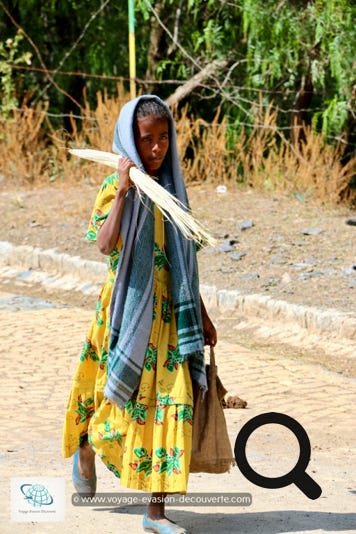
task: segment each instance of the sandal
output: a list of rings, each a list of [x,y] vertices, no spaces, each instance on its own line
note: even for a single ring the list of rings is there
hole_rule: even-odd
[[[188,534],[186,530],[182,527],[174,523],[166,524],[162,524],[147,517],[147,512],[145,512],[143,518],[143,523],[142,521],[143,528],[145,532],[152,532],[158,534]]]
[[[94,465],[94,473],[92,478],[88,479],[82,478],[79,474],[78,468],[79,452],[78,448],[74,455],[73,467],[72,472],[72,480],[77,493],[86,495],[90,496],[94,496],[96,491],[96,484],[97,480],[96,476],[95,467]]]

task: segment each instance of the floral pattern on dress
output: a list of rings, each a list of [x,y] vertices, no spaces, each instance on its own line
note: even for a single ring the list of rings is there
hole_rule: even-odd
[[[156,294],[154,294],[153,299],[153,321],[155,321],[157,317],[157,309],[158,299]]]
[[[141,403],[137,402],[137,399],[130,399],[127,403],[125,407],[128,414],[129,414],[133,421],[140,425],[144,425],[146,421],[147,413],[148,409],[148,405]]]
[[[102,317],[103,313],[102,298],[100,294],[99,296],[96,305],[95,315],[96,319],[96,322],[97,326],[101,326],[104,325],[104,322]]]
[[[164,447],[160,447],[155,450],[154,453],[158,460],[152,467],[154,471],[155,471],[159,474],[166,472],[170,477],[173,474],[177,475],[181,474],[181,462],[180,458],[184,455],[184,450],[178,447],[170,448],[168,453]]]
[[[108,351],[104,348],[102,352],[102,354],[100,360],[100,369],[103,370],[106,368],[108,359]]]
[[[154,264],[155,266],[158,270],[159,271],[163,269],[167,271],[168,273],[169,269],[169,265],[167,257],[166,250],[165,246],[160,247],[158,243],[155,242],[154,247]]]
[[[109,462],[106,464],[109,471],[110,471],[118,478],[122,477],[121,476],[119,471],[115,465]]]
[[[178,369],[179,365],[182,365],[183,361],[183,358],[180,353],[178,348],[170,345],[168,347],[167,358],[163,365],[168,371],[173,372]]]
[[[81,423],[82,423],[91,418],[94,413],[94,402],[93,398],[90,397],[84,400],[83,401],[82,394],[78,396],[77,404],[77,408],[74,412],[78,414],[77,415],[75,422],[77,426]]]
[[[84,343],[82,352],[80,356],[80,361],[84,361],[90,359],[95,362],[99,361],[99,358],[97,354],[97,348],[91,343],[90,339],[87,338],[85,342]]]
[[[156,369],[157,359],[157,347],[156,347],[151,343],[149,343],[144,361],[144,366],[147,370],[148,371],[154,370]]]
[[[91,241],[92,241],[96,240],[97,234],[107,216],[102,210],[98,208],[94,210],[92,215],[90,228],[88,230],[87,235],[87,239]]]
[[[173,418],[177,421],[182,421],[191,425],[193,424],[193,406],[184,404],[179,406],[176,414],[172,415]]]
[[[133,449],[133,452],[137,459],[136,461],[129,463],[130,467],[137,473],[143,472],[147,478],[151,474],[152,468],[152,455],[149,455],[145,447],[138,447]]]
[[[172,306],[172,302],[170,298],[163,296],[162,295],[161,310],[161,317],[162,321],[166,323],[170,323],[171,321],[172,316],[171,312]]]
[[[121,444],[123,443],[124,436],[123,436],[119,430],[114,428],[111,423],[110,421],[105,421],[104,426],[104,432],[99,432],[100,439],[104,441],[109,441],[110,443],[117,442]]]

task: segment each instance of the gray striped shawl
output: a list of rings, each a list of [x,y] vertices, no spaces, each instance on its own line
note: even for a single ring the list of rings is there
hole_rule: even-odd
[[[110,318],[111,332],[108,361],[108,377],[104,395],[122,408],[137,388],[141,375],[152,326],[153,316],[154,231],[153,204],[145,195],[141,202],[137,193],[131,188],[126,196],[120,231],[123,243],[111,301]],[[188,361],[192,379],[205,391],[207,386],[204,358],[204,348],[201,316],[198,273],[195,243],[185,238],[171,222],[165,221],[167,256],[170,266],[172,292],[178,337],[178,346],[182,357]],[[115,129],[113,150],[129,157],[139,169],[144,170],[135,146],[133,127],[134,109],[141,98],[152,98],[152,95],[145,95],[131,101],[122,108]],[[176,142],[174,120],[170,113],[170,147],[160,172],[159,183],[178,198],[184,205],[188,206],[186,191],[180,169]],[[157,97],[153,97],[160,101],[169,112],[169,108]]]

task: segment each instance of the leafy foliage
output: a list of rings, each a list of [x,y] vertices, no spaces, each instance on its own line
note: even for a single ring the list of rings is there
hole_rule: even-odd
[[[309,89],[313,94],[314,101],[311,110],[311,114],[317,113],[314,119],[314,126],[320,125],[324,135],[337,135],[346,124],[353,105],[355,87],[353,53],[356,43],[356,34],[354,30],[355,10],[351,3],[343,0],[316,0],[312,2],[296,2],[288,1],[280,2],[275,10],[275,2],[260,0],[244,0],[243,29],[247,45],[247,62],[246,77],[252,89],[269,89],[278,103],[281,99],[274,92],[278,91],[282,95],[281,108],[284,100],[291,107],[295,105],[298,92],[306,83],[306,79],[310,80]],[[321,112],[316,108],[323,108]]]
[[[31,62],[31,52],[24,52],[18,55],[19,45],[23,38],[22,34],[18,32],[13,39],[9,38],[5,42],[0,42],[0,59],[1,89],[1,115],[4,117],[9,117],[10,111],[17,107],[19,103],[16,94],[16,86],[13,74],[13,66],[24,63],[30,66]]]
[[[25,74],[26,88],[31,95],[30,103],[40,99],[49,100],[52,112],[59,113],[74,111],[77,115],[84,100],[84,90],[91,103],[95,100],[97,92],[105,87],[112,95],[116,90],[117,78],[111,81],[110,77],[128,76],[128,52],[127,3],[104,0],[80,0],[40,2],[32,0],[25,2],[9,1],[4,6],[10,15],[4,14],[0,21],[0,33],[3,39],[13,38],[16,28],[14,22],[25,30],[27,38],[22,41],[18,53],[31,52],[33,69],[39,69]],[[50,78],[61,88],[60,92]],[[140,27],[136,38],[140,39]],[[83,75],[72,75],[79,72]]]
[[[254,129],[256,114],[267,110],[271,104],[279,110],[277,127],[295,132],[294,125],[310,124],[326,138],[332,141],[335,137],[352,140],[352,133],[355,129],[355,80],[354,76],[356,40],[354,25],[356,18],[356,4],[349,0],[249,0],[225,1],[201,0],[135,0],[137,75],[140,91],[156,92],[164,99],[175,90],[174,81],[186,82],[216,59],[228,58],[228,66],[221,72],[215,72],[185,99],[194,115],[210,122],[219,108],[221,120],[225,116],[232,127],[232,137],[242,128]],[[26,93],[27,104],[34,105],[41,101],[49,102],[51,113],[81,112],[86,98],[92,105],[96,100],[98,91],[105,91],[112,97],[117,89],[118,77],[122,76],[128,88],[128,3],[111,0],[79,0],[40,2],[36,1],[0,0],[3,16],[0,22],[1,46],[2,102],[11,107]],[[10,56],[6,46],[8,38],[14,41],[19,27],[23,28],[25,39],[16,40],[16,55]],[[28,59],[31,53],[33,70],[22,71],[18,68]],[[70,128],[68,118],[63,126]]]

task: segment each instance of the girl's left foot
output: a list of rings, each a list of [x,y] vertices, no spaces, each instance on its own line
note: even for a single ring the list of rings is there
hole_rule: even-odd
[[[155,520],[151,519],[147,516],[147,512],[145,512],[143,518],[143,528],[145,532],[152,532],[158,534],[188,534],[186,530],[182,527],[171,521],[166,518],[156,519]]]
[[[91,478],[85,478],[80,475],[78,463],[79,459],[79,450],[77,450],[74,455],[72,474],[72,480],[77,493],[88,496],[94,496],[96,491],[96,484],[97,480],[95,470],[95,465],[94,468],[94,472]]]

